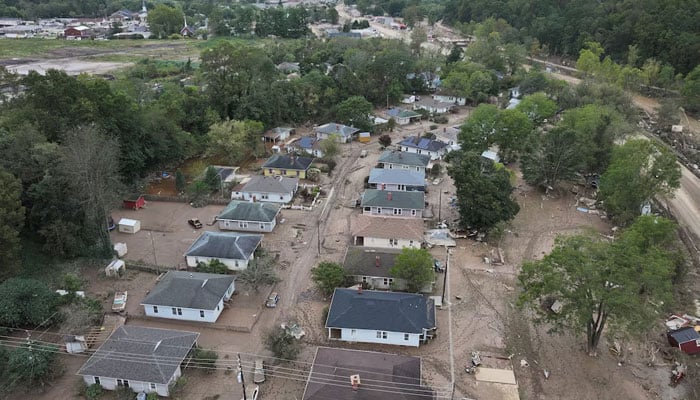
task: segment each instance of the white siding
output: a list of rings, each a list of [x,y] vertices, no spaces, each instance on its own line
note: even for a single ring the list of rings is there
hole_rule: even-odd
[[[235,200],[253,201],[253,196],[255,199],[255,201],[263,202],[278,203],[287,203],[291,201],[293,196],[292,192],[288,193],[273,193],[251,192],[232,192],[232,199]]]
[[[133,380],[128,380],[129,387],[134,393],[144,392],[148,393],[155,392],[160,396],[169,397],[169,384],[155,384],[155,389],[153,389],[152,384],[148,382],[137,381]],[[117,384],[117,378],[99,377],[100,385],[104,390],[115,390],[119,387]],[[95,383],[95,376],[84,375],[83,378],[84,382],[89,386]],[[179,366],[172,378],[171,376],[170,382],[174,381],[177,377],[181,376],[181,371]]]
[[[393,208],[370,207],[369,211],[365,209],[367,207],[363,207],[363,214],[368,215],[372,215],[376,216],[379,215],[385,217],[410,218],[422,218],[422,210],[404,209],[395,209],[400,211],[400,213]]]
[[[442,150],[437,152],[419,149],[413,147],[401,146],[401,151],[412,153],[428,155],[431,157],[431,160],[436,160],[441,158],[441,156],[445,153]]]
[[[246,269],[248,264],[248,260],[239,260],[227,259],[219,258],[207,257],[186,256],[186,260],[188,267],[196,267],[198,262],[203,262],[207,263],[212,260],[216,259],[220,261],[227,266],[229,270],[238,271]],[[250,257],[253,259],[253,256]]]
[[[388,163],[384,163],[384,169],[399,169],[418,172],[423,172],[421,173],[425,174],[425,167],[421,166],[413,166],[400,164]]]
[[[160,318],[179,320],[214,323],[218,318],[224,308],[222,299],[214,310],[205,310],[177,307],[173,307],[158,305],[143,304],[146,316]]]
[[[384,238],[364,237],[364,247],[373,247],[395,249],[400,249],[404,247],[420,248],[420,241],[416,241],[405,239],[394,239]]]
[[[399,345],[415,347],[419,347],[420,343],[420,334],[408,333],[408,340],[405,340],[405,333],[397,332],[379,331],[383,334],[379,335],[377,330],[351,329],[341,328],[341,338],[336,340],[351,342],[374,343],[380,344]],[[329,339],[332,339],[329,330]],[[385,333],[386,338],[383,337]]]
[[[261,232],[268,233],[272,231],[276,225],[276,220],[269,222],[243,221],[224,219],[219,219],[218,224],[219,228],[223,230],[241,231],[248,232]]]
[[[462,97],[453,96],[439,95],[433,95],[433,99],[442,102],[446,102],[453,103],[458,105],[463,106],[466,104],[466,99]]]

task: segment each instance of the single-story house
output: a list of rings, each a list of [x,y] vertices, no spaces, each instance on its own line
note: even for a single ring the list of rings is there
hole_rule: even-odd
[[[121,387],[129,388],[135,392],[156,393],[161,396],[169,396],[170,385],[182,375],[181,364],[196,343],[200,333],[166,329],[151,328],[129,325],[125,325],[116,329],[80,369],[77,374],[82,376],[87,385],[97,384],[107,390],[115,390]]]
[[[92,29],[86,26],[80,25],[82,26],[68,27],[64,31],[64,38],[74,40],[83,40],[90,39],[95,35]]]
[[[464,106],[466,103],[466,98],[463,97],[444,94],[434,94],[432,97],[434,101],[445,103],[451,103],[460,106]]]
[[[395,264],[396,258],[401,252],[398,248],[391,249],[379,248],[373,248],[357,246],[351,246],[347,248],[343,263],[343,267],[347,275],[351,277],[355,283],[361,284],[366,288],[374,290],[403,290],[407,287],[404,279],[392,277],[389,272]],[[423,288],[422,292],[427,293],[431,293],[433,289],[433,282]]]
[[[390,217],[376,217],[364,215],[355,215],[350,222],[350,228],[353,239],[353,245],[377,248],[392,249],[400,249],[404,247],[420,248],[424,238],[424,228],[422,220],[416,218],[402,219]]]
[[[268,202],[257,202],[233,200],[227,206],[216,218],[220,230],[229,230],[249,232],[272,232],[277,223],[277,219],[282,205]]]
[[[700,326],[687,326],[667,333],[670,346],[678,347],[683,352],[687,354],[693,354],[700,353]]]
[[[289,154],[285,155],[281,154],[273,154],[262,166],[264,176],[283,176],[294,177],[305,180],[307,171],[311,165],[313,159],[308,157],[300,157],[293,154]]]
[[[235,290],[235,277],[231,275],[192,272],[171,270],[167,272],[161,280],[144,299],[141,304],[144,308],[146,316],[178,320],[197,321],[215,323],[224,308],[224,303],[229,301]]]
[[[427,111],[433,114],[443,114],[451,111],[457,106],[451,102],[444,102],[432,99],[433,98],[423,98],[420,100],[418,100],[413,103],[413,109],[416,110],[422,109]]]
[[[303,395],[301,400],[425,400],[435,398],[435,392],[430,387],[424,386],[421,377],[421,359],[417,357],[367,351],[322,347],[317,347],[316,352]],[[381,390],[372,386],[374,382],[381,382]]]
[[[237,189],[232,192],[232,199],[238,200],[280,203],[287,203],[291,201],[298,188],[299,179],[280,176],[276,177],[270,176],[261,176],[257,175],[250,178],[250,180]]]
[[[413,136],[402,140],[399,144],[401,151],[420,154],[425,154],[430,156],[431,160],[441,159],[447,153],[447,144],[441,141],[424,138],[417,136]]]
[[[387,110],[386,114],[388,118],[393,118],[398,125],[406,125],[410,123],[420,121],[422,115],[414,111],[397,108],[392,108]]]
[[[460,148],[459,143],[459,135],[461,131],[461,125],[453,125],[455,126],[446,127],[430,132],[435,135],[436,139],[447,144],[451,150],[457,150]]]
[[[199,262],[208,262],[215,259],[220,261],[224,264],[231,270],[242,270],[246,269],[250,260],[254,259],[254,253],[260,245],[262,241],[263,235],[259,234],[251,234],[232,232],[203,232],[201,236],[192,244],[185,254],[187,265],[189,267],[196,267]]]
[[[378,160],[378,167],[386,169],[395,169],[408,170],[425,173],[426,168],[431,160],[429,155],[415,153],[411,152],[391,151],[387,150],[381,154]]]
[[[339,139],[338,140],[342,143],[346,143],[352,141],[353,137],[359,133],[360,129],[354,127],[336,123],[328,123],[323,125],[315,127],[314,130],[316,134],[317,139],[326,139],[333,135],[338,135]]]
[[[325,326],[330,340],[398,345],[417,347],[433,336],[436,326],[435,305],[433,299],[419,294],[355,289],[336,288],[331,301]]]
[[[370,172],[368,183],[370,188],[375,189],[394,191],[425,191],[425,174],[421,172],[399,169],[393,169],[373,168]]]
[[[288,127],[277,127],[265,132],[264,132],[262,136],[264,141],[276,143],[276,142],[281,141],[287,140],[291,135],[295,134],[295,129]]]
[[[425,207],[425,194],[421,191],[389,191],[374,189],[367,189],[363,194],[361,200],[361,205],[364,215],[410,218],[422,218]]]
[[[322,158],[324,155],[320,145],[323,139],[317,139],[316,137],[304,136],[286,146],[287,152],[294,152],[305,153],[313,156],[316,158]]]

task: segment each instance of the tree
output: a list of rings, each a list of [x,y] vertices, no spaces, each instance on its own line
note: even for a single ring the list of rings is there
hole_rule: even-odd
[[[58,346],[31,341],[16,348],[10,352],[7,364],[7,373],[10,380],[16,382],[21,382],[30,387],[37,385],[45,385],[52,377],[54,370],[53,365],[59,350]]]
[[[180,30],[184,25],[184,13],[179,9],[163,4],[157,4],[156,7],[148,11],[148,21],[151,32],[160,39],[166,38],[172,34],[180,32]]]
[[[519,297],[519,306],[526,306],[536,313],[536,323],[547,322],[555,333],[566,331],[576,333],[586,330],[587,352],[595,357],[600,338],[609,321],[611,330],[622,333],[643,332],[657,316],[659,306],[671,300],[672,286],[671,281],[675,256],[667,247],[675,240],[673,223],[663,218],[645,215],[621,235],[620,239],[612,243],[604,242],[592,236],[557,237],[555,248],[541,260],[524,263],[518,278],[523,289]],[[550,308],[556,300],[562,306],[555,312]]]
[[[227,266],[224,263],[217,259],[213,259],[207,262],[197,262],[197,270],[198,272],[218,274],[227,274],[229,270]]]
[[[276,327],[265,336],[265,347],[272,352],[276,358],[287,360],[295,360],[301,351],[301,346],[298,340],[296,339],[284,329],[279,327]]]
[[[179,170],[177,170],[175,174],[175,186],[178,193],[181,193],[185,191],[187,183],[186,182],[185,175]]]
[[[211,166],[208,166],[205,171],[203,181],[212,192],[220,190],[221,181],[219,176],[215,168]]]
[[[261,122],[248,120],[243,121],[231,120],[226,120],[212,125],[208,133],[208,149],[207,153],[211,156],[221,158],[233,165],[237,164],[254,154],[260,145],[260,135],[263,131],[263,125]]]
[[[460,225],[465,228],[469,227],[487,231],[502,221],[510,221],[519,211],[519,207],[516,201],[511,197],[513,189],[510,181],[511,177],[507,169],[501,164],[495,164],[482,159],[478,153],[459,151],[447,172],[453,179],[456,187],[457,201],[460,217]]]
[[[35,326],[46,322],[54,313],[58,305],[58,295],[41,282],[33,279],[19,278],[10,278],[0,284],[0,326],[13,327],[31,325]]]
[[[207,350],[198,347],[194,350],[194,354],[193,356],[199,368],[204,368],[206,373],[211,374],[216,371],[216,362],[218,359],[218,355],[215,351],[211,350]]]
[[[471,114],[470,118],[464,123],[458,137],[461,149],[467,152],[481,152],[488,149],[495,142],[495,136],[499,111],[495,105],[485,104],[480,104]]]
[[[427,34],[426,29],[422,26],[414,26],[410,35],[411,43],[410,47],[415,55],[420,55],[422,42],[423,43],[427,41]]]
[[[685,107],[689,110],[695,112],[700,111],[700,65],[697,65],[686,77],[681,92],[684,102]]]
[[[532,141],[530,137],[533,132],[533,125],[526,115],[517,110],[510,110],[506,109],[499,112],[497,116],[494,135],[494,141],[498,144],[499,152],[503,158],[509,161],[516,161],[519,155],[523,153],[526,149],[526,145]]]
[[[385,148],[389,147],[391,145],[392,141],[390,136],[386,134],[382,135],[381,135],[378,140],[381,146]]]
[[[638,216],[643,205],[657,196],[672,196],[674,191],[680,186],[681,171],[675,156],[664,146],[650,140],[636,139],[628,141],[614,149],[611,164],[600,179],[600,187],[599,196],[603,200],[606,211],[612,215],[613,221],[620,224],[625,225],[631,222]]]
[[[572,179],[583,167],[585,161],[579,157],[576,134],[573,130],[560,127],[556,127],[546,133],[532,144],[532,149],[521,156],[521,169],[523,177],[529,185],[544,187],[547,191],[553,189],[562,180]]]
[[[533,122],[538,125],[542,124],[544,120],[553,117],[557,110],[557,106],[555,102],[548,98],[546,94],[541,92],[540,92],[527,96],[526,95],[516,107],[517,110],[523,113]]]
[[[371,131],[372,127],[370,116],[373,110],[372,104],[363,97],[361,96],[352,96],[338,104],[335,110],[335,114],[338,122],[355,127],[363,131]]]
[[[321,141],[319,145],[322,152],[324,158],[332,158],[336,156],[340,152],[339,141],[339,134],[332,134],[326,139]]]
[[[339,264],[331,262],[320,262],[317,267],[312,268],[311,272],[313,280],[322,292],[326,295],[330,295],[334,292],[335,288],[342,286],[346,280],[346,276],[343,267]]]
[[[12,275],[19,263],[19,255],[21,247],[19,237],[19,233],[24,224],[24,217],[25,209],[22,207],[20,198],[22,190],[20,181],[7,171],[0,167],[0,257],[3,261],[3,267],[0,271],[0,277],[5,278]]]
[[[247,268],[241,271],[238,276],[239,281],[246,284],[256,292],[258,292],[260,286],[265,285],[271,285],[280,281],[274,269],[274,259],[264,252],[260,251],[256,258],[255,258],[249,262]]]
[[[433,264],[433,259],[429,252],[425,249],[409,248],[405,247],[396,258],[394,266],[389,271],[390,275],[395,278],[405,280],[407,291],[412,292],[419,292],[426,285],[433,281],[434,277]]]

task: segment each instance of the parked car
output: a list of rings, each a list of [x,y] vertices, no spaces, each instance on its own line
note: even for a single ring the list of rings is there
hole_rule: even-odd
[[[253,378],[253,382],[257,384],[265,382],[265,379],[264,364],[262,359],[256,359],[255,361],[255,365]]]
[[[439,260],[435,259],[434,260],[434,268],[435,272],[443,272],[445,271],[445,267],[444,266]]]
[[[193,228],[198,229],[202,228],[202,223],[196,218],[192,218],[188,220],[188,224],[192,226]]]
[[[277,292],[273,292],[268,298],[266,302],[265,306],[269,308],[273,308],[276,307],[277,303],[279,302],[280,298],[279,294]]]

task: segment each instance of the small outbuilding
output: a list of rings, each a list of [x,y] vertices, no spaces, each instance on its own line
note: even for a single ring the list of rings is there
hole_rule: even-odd
[[[122,276],[125,271],[125,262],[122,260],[116,259],[111,261],[109,265],[105,269],[105,273],[107,277],[117,277]]]
[[[137,210],[144,207],[146,202],[143,196],[139,194],[132,194],[123,200],[123,207],[129,209]]]
[[[700,353],[700,326],[688,326],[677,330],[668,332],[667,336],[670,345],[674,347],[678,347],[681,351],[687,354],[693,354]]]
[[[132,219],[122,218],[119,222],[118,226],[119,232],[125,233],[129,233],[134,234],[140,231],[140,221]]]
[[[359,135],[359,142],[364,143],[369,143],[371,139],[370,133],[368,132],[360,132]]]

